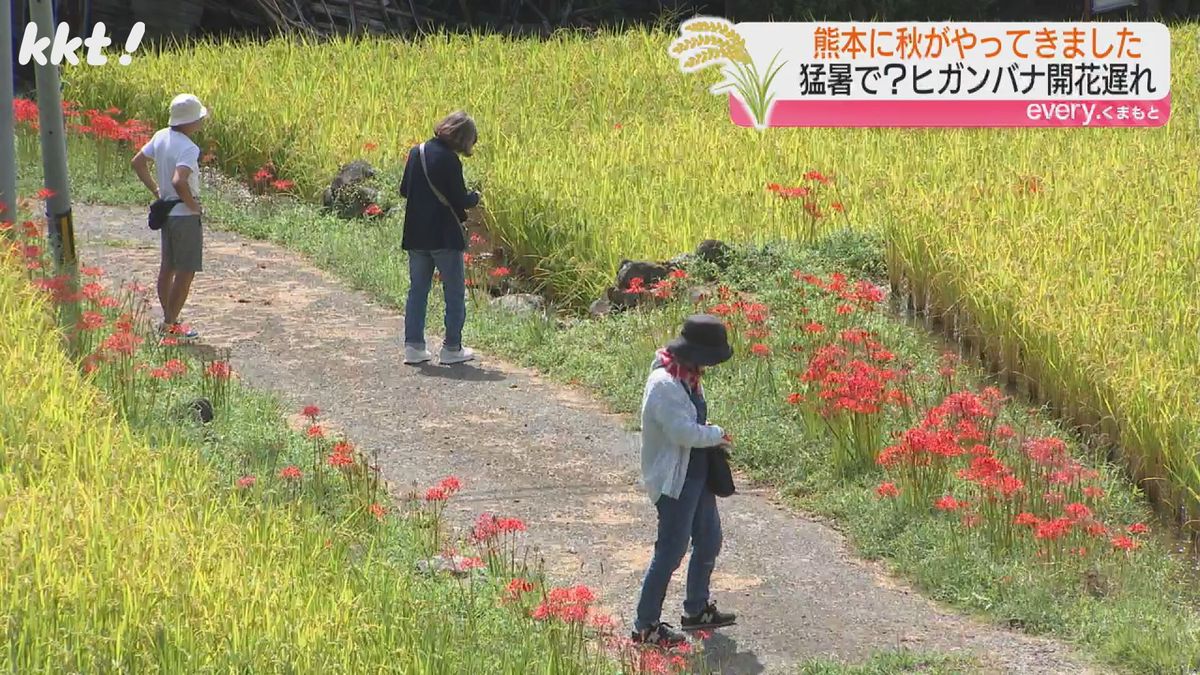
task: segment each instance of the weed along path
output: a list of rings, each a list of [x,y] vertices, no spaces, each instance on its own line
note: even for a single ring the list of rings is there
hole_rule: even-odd
[[[206,234],[205,271],[198,277],[183,318],[202,332],[205,344],[229,348],[234,369],[253,386],[273,391],[297,406],[312,403],[322,407],[322,417],[368,454],[377,452],[381,470],[398,491],[456,474],[467,488],[449,504],[457,523],[465,524],[485,510],[523,518],[529,527],[528,537],[554,580],[594,586],[603,607],[627,625],[653,544],[654,511],[637,482],[637,438],[625,418],[606,412],[580,394],[484,355],[474,365],[409,367],[401,363],[403,319],[282,248],[210,229]],[[740,625],[718,632],[707,645],[722,673],[785,672],[808,657],[831,656],[852,661],[865,660],[874,651],[901,649],[974,653],[989,672],[1089,673],[1079,656],[1061,643],[1023,635],[947,611],[893,580],[874,564],[858,561],[835,530],[776,505],[767,491],[747,489],[721,504],[726,541],[713,582],[716,601],[741,615]],[[142,208],[79,206],[76,217],[82,259],[105,268],[111,278],[153,285],[158,259],[158,234],[147,230]],[[677,624],[686,560],[669,594],[663,618]]]

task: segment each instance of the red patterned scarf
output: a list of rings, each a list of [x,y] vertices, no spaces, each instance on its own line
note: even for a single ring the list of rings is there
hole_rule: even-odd
[[[674,359],[670,353],[665,348],[658,351],[657,355],[661,365],[671,376],[687,385],[693,392],[700,392],[700,381],[703,370],[698,368],[689,367]]]

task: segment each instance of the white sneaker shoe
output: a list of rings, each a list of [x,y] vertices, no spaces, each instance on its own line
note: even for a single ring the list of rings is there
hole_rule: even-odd
[[[409,365],[414,365],[427,362],[432,359],[432,355],[426,349],[418,349],[406,346],[405,353],[404,364]]]
[[[473,350],[466,348],[461,348],[456,351],[451,351],[443,347],[440,352],[439,357],[441,364],[448,365],[472,361],[475,357]]]

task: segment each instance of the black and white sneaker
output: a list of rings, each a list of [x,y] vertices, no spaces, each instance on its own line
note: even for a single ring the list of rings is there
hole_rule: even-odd
[[[736,615],[732,613],[725,613],[718,611],[714,603],[710,602],[702,612],[695,616],[681,616],[681,630],[688,631],[719,628],[736,624]]]
[[[637,645],[641,645],[669,649],[685,644],[688,640],[684,635],[676,631],[668,624],[661,622],[644,631],[634,631],[631,637],[632,642]]]

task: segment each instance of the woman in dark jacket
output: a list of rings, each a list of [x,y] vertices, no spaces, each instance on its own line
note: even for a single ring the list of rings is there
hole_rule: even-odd
[[[455,111],[436,125],[433,138],[410,152],[399,190],[406,202],[402,247],[409,255],[410,288],[405,309],[405,364],[427,363],[432,358],[425,345],[425,328],[428,298],[435,268],[440,274],[445,302],[445,336],[439,361],[444,364],[460,363],[474,359],[473,351],[462,346],[462,332],[466,317],[464,252],[467,248],[465,234],[466,210],[479,205],[480,197],[477,191],[467,192],[460,155],[471,156],[478,137],[474,121],[465,112]]]

